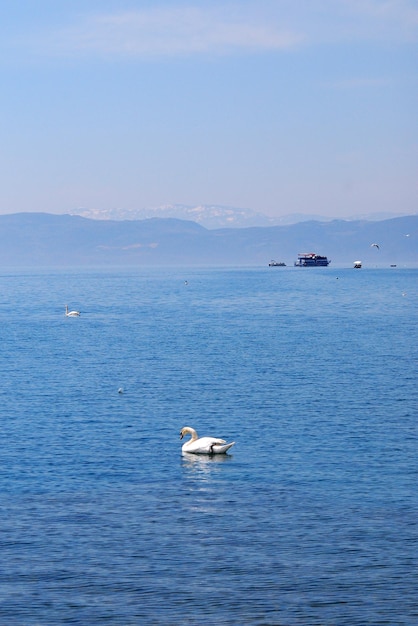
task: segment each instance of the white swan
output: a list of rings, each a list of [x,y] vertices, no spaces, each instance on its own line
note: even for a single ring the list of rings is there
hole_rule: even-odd
[[[66,311],[65,315],[69,317],[75,317],[80,316],[80,312],[75,310],[71,311],[68,310],[68,305],[66,305]]]
[[[184,435],[190,434],[192,438],[182,445],[182,453],[205,454],[225,454],[236,442],[227,443],[225,440],[211,437],[206,437],[198,438],[197,432],[192,427],[183,427],[180,432],[180,439],[183,439]]]

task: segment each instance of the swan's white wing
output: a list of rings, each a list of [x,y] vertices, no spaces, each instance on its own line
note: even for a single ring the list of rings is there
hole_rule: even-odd
[[[212,448],[212,453],[215,454],[223,454],[227,452],[235,443],[236,442],[232,442],[222,445],[214,445]]]
[[[198,439],[196,443],[201,442],[205,445],[224,444],[226,443],[226,441],[222,439],[218,438],[208,437],[203,437],[199,439]]]
[[[225,440],[216,438],[208,437],[203,437],[194,441],[186,442],[182,447],[182,451],[185,452],[197,454],[206,454],[223,453],[227,451],[233,444],[227,444]]]
[[[185,443],[182,448],[184,451],[196,453],[211,453],[211,446],[218,444],[222,444],[227,443],[223,440],[210,437],[202,437],[194,441],[190,441]]]

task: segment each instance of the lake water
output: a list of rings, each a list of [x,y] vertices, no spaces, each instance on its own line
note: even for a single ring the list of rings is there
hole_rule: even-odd
[[[315,626],[416,625],[418,621],[418,478],[417,441],[418,269],[270,268],[176,269],[3,271],[0,275],[1,404],[0,505],[0,623],[8,626],[109,625],[194,625]],[[179,430],[188,424],[200,433],[237,441],[230,454],[220,457],[182,457]],[[65,304],[82,311],[80,318],[65,318]]]

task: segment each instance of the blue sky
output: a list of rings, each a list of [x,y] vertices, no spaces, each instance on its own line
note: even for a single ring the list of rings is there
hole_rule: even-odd
[[[2,3],[0,30],[0,141],[0,213],[39,211],[66,213],[79,209],[138,209],[169,204],[219,204],[253,209],[274,216],[300,212],[341,217],[374,212],[416,213],[418,192],[418,1],[402,0],[245,0],[235,1],[21,0]]]

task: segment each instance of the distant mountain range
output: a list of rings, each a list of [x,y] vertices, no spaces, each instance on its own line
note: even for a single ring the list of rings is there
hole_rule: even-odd
[[[250,209],[219,205],[200,205],[194,206],[179,204],[172,204],[158,207],[130,210],[119,208],[104,210],[80,209],[71,213],[90,219],[109,220],[129,220],[133,221],[154,218],[173,218],[193,221],[209,229],[255,227],[290,225],[305,221],[319,221],[324,222],[333,221],[334,217],[298,213],[275,217],[271,217],[259,212]],[[348,221],[357,220],[379,221],[396,217],[401,215],[381,212],[343,218]]]
[[[19,213],[0,216],[0,261],[3,267],[46,266],[189,266],[204,265],[267,266],[272,258],[292,266],[299,252],[315,252],[331,259],[333,265],[352,265],[355,260],[361,260],[364,265],[418,264],[418,215],[375,221],[360,220],[306,221],[288,225],[257,227],[209,229],[193,221],[173,218],[153,218],[142,220],[95,220],[73,215],[57,215],[42,213]],[[376,242],[380,247],[371,246]]]

